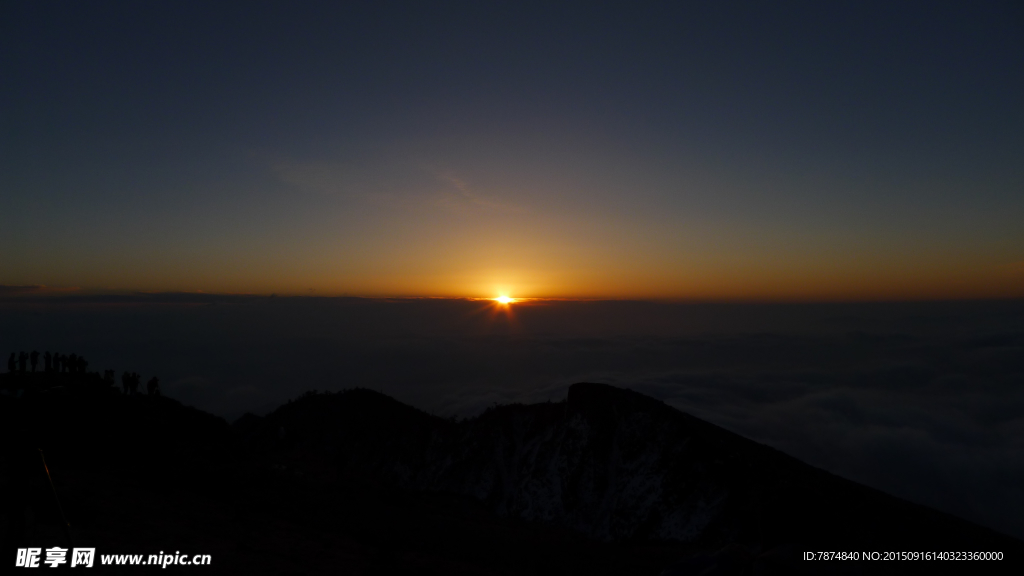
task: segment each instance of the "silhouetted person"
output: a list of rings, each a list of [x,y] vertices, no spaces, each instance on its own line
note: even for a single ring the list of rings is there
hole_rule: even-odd
[[[16,369],[16,355],[13,351],[9,357],[8,364],[8,371],[13,374]]]
[[[66,355],[61,355],[60,361],[61,367],[61,372],[67,372],[68,370],[68,356]]]
[[[149,380],[147,384],[147,391],[148,395],[153,396],[160,396],[159,387],[159,379],[155,376]]]
[[[115,371],[110,369],[104,371],[104,382],[109,386],[115,386]]]
[[[77,367],[79,373],[84,374],[87,372],[87,368],[89,363],[84,357],[79,357]]]
[[[69,355],[67,363],[69,373],[73,373],[77,372],[78,362],[78,358],[77,354],[73,353]]]
[[[31,370],[34,374],[37,368],[40,355],[38,351],[32,350],[30,357]]]
[[[137,394],[141,378],[139,374],[133,372],[130,376],[129,382],[130,390],[130,394],[134,396]]]
[[[124,372],[121,377],[123,394],[128,396],[130,392],[130,375],[128,372]]]
[[[26,371],[26,367],[28,358],[28,354],[24,351],[21,351],[18,358],[19,370],[23,375]]]
[[[52,356],[50,352],[46,351],[44,355],[44,371],[47,373],[51,372],[52,368]]]

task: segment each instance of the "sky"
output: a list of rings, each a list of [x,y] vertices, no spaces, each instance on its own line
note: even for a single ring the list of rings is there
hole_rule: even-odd
[[[467,2],[244,2],[11,2],[0,5],[0,286],[95,292],[197,292],[333,296],[585,298],[711,300],[860,300],[1024,297],[1024,10],[1018,2],[595,3]]]

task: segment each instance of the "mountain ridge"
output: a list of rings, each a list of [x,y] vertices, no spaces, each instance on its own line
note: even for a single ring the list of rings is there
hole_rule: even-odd
[[[559,525],[602,541],[673,541],[718,547],[735,541],[761,549],[784,545],[900,547],[977,546],[990,539],[1017,541],[969,522],[889,495],[811,466],[781,452],[711,424],[634,391],[593,383],[571,385],[566,400],[554,403],[494,406],[476,417],[457,422],[419,412],[396,401],[384,402],[373,392],[362,390],[303,397],[261,418],[259,426],[244,435],[280,465],[315,476],[356,477],[410,491],[446,493],[475,498],[499,516]]]
[[[590,382],[573,385],[562,402],[496,405],[473,418],[459,420],[436,417],[373,390],[355,389],[334,393],[307,393],[262,417],[248,414],[228,425],[224,420],[162,396],[121,394],[95,373],[0,375],[0,423],[6,436],[0,478],[5,506],[0,508],[5,546],[54,546],[70,536],[76,545],[129,553],[174,549],[203,551],[220,560],[210,573],[423,574],[662,574],[752,574],[999,573],[1020,565],[1024,542],[971,523],[846,480],[633,391]],[[802,561],[802,553],[813,551],[998,551],[1006,556],[998,563],[817,563]]]

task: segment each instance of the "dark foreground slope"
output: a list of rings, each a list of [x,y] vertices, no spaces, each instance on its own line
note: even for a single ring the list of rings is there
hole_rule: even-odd
[[[211,554],[214,565],[179,569],[206,573],[409,574],[652,574],[1013,573],[1024,554],[1022,542],[839,478],[633,392],[597,384],[575,384],[565,402],[496,407],[473,419],[456,422],[435,417],[368,390],[306,395],[263,418],[247,415],[230,427],[220,419],[160,397],[122,396],[96,380],[28,385],[8,379],[0,384],[20,397],[0,396],[3,433],[4,555],[24,546],[67,546],[56,502],[60,501],[75,546],[96,546],[99,553],[155,554],[161,551]],[[868,551],[1002,551],[1002,563],[908,562],[807,562],[799,559],[807,550]],[[38,449],[43,448],[56,486],[56,501],[38,462]],[[109,571],[132,574],[133,568],[118,567]]]

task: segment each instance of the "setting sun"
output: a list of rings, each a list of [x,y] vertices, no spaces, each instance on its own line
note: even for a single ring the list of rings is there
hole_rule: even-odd
[[[502,295],[494,299],[498,302],[502,304],[509,304],[515,301],[515,299],[507,296]]]

